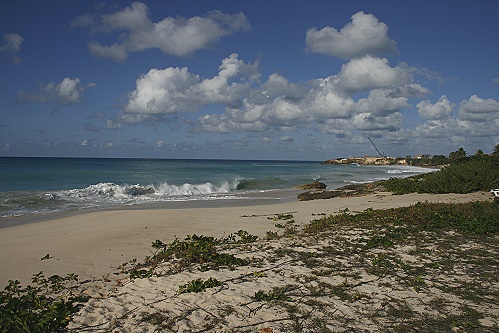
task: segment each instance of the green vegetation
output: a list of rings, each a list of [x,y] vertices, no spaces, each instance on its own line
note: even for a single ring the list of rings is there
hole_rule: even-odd
[[[42,271],[32,276],[32,281],[34,285],[29,285],[23,288],[18,280],[14,281],[10,280],[4,290],[0,292],[0,333],[23,332],[53,332],[66,327],[70,320],[72,314],[76,312],[78,308],[78,304],[87,300],[87,298],[74,293],[78,284],[78,279],[76,275],[70,274],[64,277],[53,275],[46,279]]]
[[[379,247],[391,247],[398,239],[402,240],[404,235],[410,232],[432,231],[439,230],[453,230],[469,234],[499,233],[499,200],[493,202],[475,202],[455,204],[449,204],[421,202],[413,206],[382,210],[369,209],[357,214],[353,214],[348,211],[314,220],[304,227],[304,233],[312,234],[330,229],[335,225],[348,223],[357,225],[369,223],[380,227],[389,223],[393,223],[399,227],[392,229],[382,235],[374,236],[365,242],[368,248]]]
[[[436,155],[432,156],[428,155],[424,155],[414,158],[408,155],[405,159],[408,165],[419,166],[440,166],[449,165],[465,161],[468,159],[473,158],[487,156],[482,150],[478,150],[473,156],[468,156],[465,150],[461,147],[456,151],[450,153],[448,157],[443,155]],[[494,152],[490,155],[494,155],[499,146],[499,145],[496,145]]]
[[[275,221],[284,221],[284,223],[275,223],[275,227],[283,230],[283,235],[289,236],[297,232],[297,227],[295,224],[294,215],[289,213],[285,213],[281,214],[276,214],[272,217],[268,217],[267,219]],[[273,232],[269,231],[268,233],[267,231],[267,238],[270,239],[274,239],[279,237],[277,232]]]
[[[288,301],[292,299],[289,295],[285,294],[291,289],[291,286],[286,286],[284,287],[276,287],[269,291],[270,292],[265,292],[261,290],[257,291],[253,297],[255,301],[263,302],[278,301]]]
[[[179,293],[196,293],[203,292],[207,289],[223,285],[222,284],[219,280],[210,277],[210,278],[206,280],[198,279],[193,280],[184,285],[179,287]]]
[[[258,240],[258,236],[253,235],[248,232],[244,230],[239,230],[239,231],[235,233],[228,236],[227,239],[230,242],[237,244],[245,244],[254,242]]]
[[[442,170],[434,173],[426,174],[408,178],[393,178],[381,183],[387,190],[397,194],[416,193],[468,193],[476,191],[488,191],[494,188],[499,188],[499,155],[483,155],[480,156],[461,159],[460,161],[446,167]]]
[[[155,250],[154,254],[145,258],[144,262],[139,262],[135,259],[124,263],[120,266],[122,272],[128,274],[131,279],[140,278],[148,278],[156,274],[156,269],[162,264],[168,262],[174,266],[174,271],[178,272],[194,264],[200,264],[199,269],[203,271],[214,269],[227,268],[232,269],[236,266],[244,266],[249,264],[249,260],[238,258],[231,254],[221,253],[218,252],[218,247],[223,244],[245,244],[254,242],[259,238],[243,230],[239,230],[236,234],[230,234],[227,238],[221,239],[217,239],[211,236],[195,235],[188,235],[183,241],[177,238],[170,244],[166,244],[157,239],[152,245]]]

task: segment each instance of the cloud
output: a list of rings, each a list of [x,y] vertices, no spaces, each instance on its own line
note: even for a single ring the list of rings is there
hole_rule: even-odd
[[[397,112],[386,116],[376,116],[370,113],[363,113],[355,115],[351,120],[352,126],[355,130],[366,131],[386,131],[393,132],[402,127],[402,117],[401,113]]]
[[[371,133],[370,136],[381,136],[382,133],[387,132],[396,132],[402,128],[402,122],[403,118],[401,112],[396,112],[386,116],[377,116],[367,112],[354,114],[350,119],[329,119],[319,123],[316,129],[320,132],[334,135],[338,138],[352,137],[356,131]],[[363,137],[366,134],[362,134]]]
[[[219,103],[228,105],[240,103],[241,98],[250,86],[248,82],[254,79],[258,63],[247,64],[238,59],[238,54],[233,54],[223,60],[218,73],[214,78],[203,79],[198,75],[189,72],[188,68],[180,68],[152,69],[146,74],[141,76],[136,82],[136,90],[130,93],[128,102],[124,109],[124,113],[135,114],[167,114],[197,110],[203,105]],[[241,78],[240,82],[235,80]]]
[[[444,95],[434,103],[429,100],[413,101],[428,96],[431,92],[425,87],[414,82],[414,77],[419,74],[403,64],[391,67],[387,59],[369,56],[353,59],[346,63],[337,74],[304,82],[291,82],[283,75],[272,73],[262,83],[257,63],[246,63],[235,53],[222,60],[215,77],[203,78],[185,68],[154,69],[138,78],[136,89],[130,93],[128,102],[119,117],[107,121],[106,128],[115,128],[140,123],[149,125],[174,123],[168,119],[175,114],[177,125],[183,121],[193,133],[205,132],[222,134],[235,133],[290,132],[305,129],[335,135],[337,142],[356,142],[355,136],[362,138],[367,135],[378,138],[385,136],[397,145],[413,139],[421,143],[428,138],[450,138],[448,142],[457,143],[463,136],[471,137],[499,135],[499,102],[492,99],[482,99],[475,95],[461,102],[458,113],[454,112],[457,106]],[[421,117],[427,121],[413,129],[403,129],[406,119],[403,112],[412,107],[411,103],[416,103],[415,107]],[[183,117],[183,113],[200,111],[207,105],[224,106],[223,110],[217,110],[192,118]],[[260,142],[265,143],[273,142],[269,135],[260,136]],[[292,136],[288,134],[284,142],[290,142]],[[283,142],[281,138],[274,141]]]
[[[238,109],[231,109],[227,108],[225,112],[221,115],[215,114],[207,114],[198,118],[193,131],[199,131],[224,134],[235,132],[262,132],[268,129],[270,126],[261,120],[263,113],[263,106],[248,105],[243,113]]]
[[[473,94],[468,100],[464,100],[460,103],[457,117],[452,117],[452,114],[436,119],[430,119],[426,122],[417,126],[414,131],[414,135],[419,143],[435,139],[445,140],[452,145],[462,144],[478,137],[493,137],[499,135],[499,102],[492,99],[483,99]],[[432,104],[427,101],[418,103],[418,108],[423,109],[427,108],[426,112],[428,112],[430,116],[448,112],[450,107],[455,108],[454,104],[449,102],[445,96],[442,96],[436,104]],[[445,110],[437,110],[437,106]]]
[[[291,128],[316,122],[321,123],[335,119],[348,119],[352,122],[358,114],[363,115],[354,122],[356,126],[340,127],[338,131],[327,128],[322,131],[343,135],[345,127],[354,130],[383,129],[392,131],[401,125],[400,117],[393,115],[410,106],[408,101],[409,97],[421,97],[429,94],[429,90],[421,85],[412,83],[412,75],[401,67],[390,67],[386,59],[368,56],[352,60],[343,67],[339,74],[298,84],[289,82],[285,77],[277,74],[271,74],[266,82],[258,86],[251,87],[241,102],[226,107],[224,114],[207,114],[198,118],[195,130],[218,133],[266,131],[269,127]],[[361,91],[369,91],[369,95],[356,101],[352,96]],[[383,126],[383,117],[390,118],[384,122],[388,126]]]
[[[283,137],[282,135],[279,139],[279,141],[283,142],[290,143],[294,142],[294,139],[292,137],[285,135]]]
[[[367,98],[363,98],[358,101],[356,106],[357,110],[363,113],[368,113],[375,116],[388,116],[392,114],[400,111],[401,109],[411,107],[408,103],[408,99],[406,96],[392,97],[390,95],[390,90],[377,89],[370,91],[370,92]]]
[[[379,88],[394,86],[402,86],[412,82],[412,76],[408,71],[401,67],[390,67],[389,63],[387,59],[370,56],[354,59],[343,65],[341,71],[337,77],[339,87],[347,92],[356,92]]]
[[[472,95],[467,101],[462,101],[460,104],[460,111],[472,113],[480,113],[499,112],[499,102],[489,98],[485,100],[481,98],[476,95]]]
[[[307,49],[312,52],[333,56],[344,59],[350,59],[367,55],[387,54],[398,53],[397,44],[387,36],[388,28],[386,24],[379,21],[373,14],[365,14],[362,10],[351,17],[352,21],[345,26],[339,31],[334,28],[327,26],[320,30],[313,28],[309,29],[306,34],[306,41]]]
[[[414,136],[419,144],[425,142],[434,143],[437,138],[442,145],[447,142],[452,146],[456,146],[470,143],[476,138],[490,138],[492,140],[499,135],[499,118],[491,119],[490,121],[477,123],[476,121],[470,120],[461,120],[457,118],[446,118],[448,119],[436,120],[430,120],[423,124],[418,125],[414,131]]]
[[[16,33],[6,33],[8,34],[4,34],[3,38],[4,42],[0,47],[0,51],[4,51],[14,53],[19,53],[21,49],[21,45],[23,41],[23,37],[20,34]]]
[[[425,100],[418,103],[416,106],[418,108],[418,112],[421,117],[428,119],[432,119],[434,120],[447,118],[453,114],[456,105],[453,102],[452,104],[444,94],[435,104],[431,104],[430,100]]]
[[[71,79],[73,78],[66,77],[59,83],[49,83],[45,85],[40,85],[36,91],[31,92],[19,91],[17,95],[17,102],[19,103],[38,102],[65,106],[79,103],[84,92],[88,89],[95,87],[95,83],[90,83],[85,86],[81,86],[79,78]]]
[[[273,141],[272,138],[264,136],[265,137],[262,137],[260,141],[264,143],[271,143]]]
[[[20,34],[16,33],[6,33],[3,37],[3,42],[0,46],[0,51],[3,52],[7,52],[11,54],[12,59],[13,63],[18,63],[22,62],[22,58],[18,56],[18,52],[19,54],[21,50],[21,45],[24,39],[23,38]]]
[[[103,45],[98,42],[92,42],[89,46],[90,52],[94,55],[111,59],[117,61],[124,61],[130,53],[147,50],[153,48],[160,49],[163,53],[178,56],[184,56],[199,50],[208,48],[223,37],[227,36],[239,31],[247,31],[251,28],[249,22],[243,13],[235,14],[226,14],[219,11],[211,11],[202,16],[197,16],[189,18],[177,17],[167,17],[157,22],[152,22],[149,17],[149,8],[142,2],[133,2],[131,6],[114,13],[100,16],[83,15],[77,18],[71,23],[71,27],[90,27],[96,31],[105,33],[120,32],[119,40],[111,45]]]
[[[499,83],[499,78],[496,78],[491,81],[494,83]]]
[[[300,103],[305,109],[309,110],[310,115],[317,119],[327,119],[350,118],[355,109],[355,101],[348,95],[338,88],[336,76],[332,76],[324,79],[318,79],[313,83],[314,85]]]
[[[499,119],[499,102],[493,99],[482,99],[476,95],[472,95],[469,99],[461,102],[459,106],[459,120],[467,120],[481,122],[487,122]]]

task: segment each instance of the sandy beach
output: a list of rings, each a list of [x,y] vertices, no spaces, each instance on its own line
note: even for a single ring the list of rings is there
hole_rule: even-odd
[[[312,214],[331,214],[347,208],[351,211],[361,211],[367,208],[381,209],[412,205],[418,202],[463,202],[491,198],[489,193],[431,195],[427,194],[414,194],[395,196],[387,192],[365,196],[301,202],[297,201],[282,203],[235,207],[134,210],[115,210],[92,212],[72,215],[60,218],[55,215],[52,220],[42,216],[42,221],[18,225],[0,229],[0,260],[2,267],[0,274],[0,281],[4,286],[9,279],[17,279],[24,283],[30,282],[31,275],[43,270],[45,275],[75,273],[84,279],[101,277],[122,263],[134,258],[142,258],[150,253],[150,244],[158,239],[166,243],[173,241],[175,237],[182,238],[190,234],[207,235],[219,237],[242,229],[260,237],[273,228],[273,223],[266,218],[279,213],[293,212],[297,223],[302,224],[308,223],[312,218]],[[48,254],[50,259],[40,260]]]
[[[388,287],[388,281],[371,273],[362,272],[355,275],[335,274],[331,266],[328,272],[322,272],[330,280],[310,279],[317,274],[318,268],[294,263],[289,254],[275,257],[276,249],[292,246],[299,247],[306,252],[315,252],[324,241],[307,240],[308,244],[293,244],[293,239],[270,241],[264,241],[266,233],[275,229],[275,221],[268,218],[278,214],[291,213],[297,226],[307,224],[318,214],[330,215],[346,209],[352,212],[362,211],[368,208],[381,209],[413,205],[419,202],[440,202],[451,203],[492,200],[490,193],[454,194],[435,195],[423,194],[394,195],[384,192],[364,196],[302,202],[296,201],[261,205],[205,208],[114,210],[83,213],[12,226],[0,229],[0,281],[5,285],[8,279],[17,279],[28,284],[33,273],[43,271],[45,275],[75,273],[89,282],[85,292],[92,297],[70,323],[70,329],[75,333],[91,326],[96,331],[129,332],[156,332],[161,325],[155,325],[153,316],[161,314],[179,319],[158,331],[183,331],[187,332],[222,331],[221,326],[233,331],[264,332],[290,332],[290,323],[306,322],[304,311],[319,311],[323,315],[330,316],[340,332],[349,327],[359,332],[382,331],[386,324],[381,318],[364,320],[362,310],[385,311],[389,302],[402,316],[404,306],[409,306],[424,317],[429,310],[428,294],[437,293],[434,287],[422,293],[413,288],[409,291]],[[245,230],[261,239],[257,244],[240,249],[228,249],[240,256],[262,259],[261,267],[247,266],[232,270],[208,271],[188,270],[179,274],[116,282],[113,273],[118,271],[118,266],[134,258],[141,260],[151,253],[151,243],[158,239],[165,243],[193,234],[223,237],[239,230]],[[317,287],[326,282],[330,285],[352,287],[345,299],[338,299],[329,294],[315,300],[328,305],[329,313],[324,313],[322,305],[315,307],[310,299],[295,317],[274,305],[252,303],[245,294],[253,294],[257,290],[287,286],[294,299],[298,297],[307,298],[303,288],[294,286],[294,277],[310,287]],[[225,284],[216,291],[195,294],[178,294],[179,287],[191,280],[200,278],[205,279],[214,276]],[[498,325],[499,310],[497,302],[485,304],[481,323],[493,331]],[[422,260],[411,254],[410,248],[400,249],[401,256],[407,263]],[[349,258],[341,259],[342,271],[353,269]],[[354,238],[362,237],[354,230],[342,230]],[[260,279],[248,279],[258,272],[262,271]],[[351,304],[358,301],[358,310],[352,310]],[[491,288],[498,288],[497,281],[491,281]],[[402,304],[394,299],[408,300]],[[275,255],[269,260],[271,249]],[[467,304],[463,299],[460,305]]]

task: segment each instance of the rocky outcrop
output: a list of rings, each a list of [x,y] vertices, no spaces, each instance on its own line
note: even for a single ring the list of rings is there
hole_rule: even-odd
[[[354,184],[345,186],[334,190],[316,189],[299,194],[297,197],[300,201],[305,201],[321,199],[330,199],[336,197],[343,197],[360,196],[374,193],[378,191],[385,191],[384,187],[378,182],[372,182],[374,183],[362,184]]]
[[[132,186],[131,186],[127,189],[126,189],[125,193],[132,196],[140,196],[149,194],[153,194],[155,193],[155,189],[152,187],[144,187],[136,185]]]
[[[326,189],[327,187],[327,185],[323,183],[316,181],[315,182],[308,184],[297,186],[297,188],[308,190],[309,189]]]
[[[343,195],[343,191],[339,191],[333,190],[329,191],[325,190],[319,191],[321,190],[317,191],[308,191],[300,194],[296,197],[301,201],[307,201],[319,199],[330,199],[336,197],[342,196]]]

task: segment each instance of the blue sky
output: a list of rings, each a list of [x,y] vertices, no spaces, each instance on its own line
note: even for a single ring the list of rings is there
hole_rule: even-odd
[[[247,1],[205,0],[115,2],[2,0],[0,6],[0,156],[49,156],[321,160],[346,156],[377,155],[367,137],[388,155],[398,157],[421,154],[447,154],[462,147],[471,155],[480,149],[488,154],[499,141],[499,4],[494,0],[387,1],[325,1]]]

